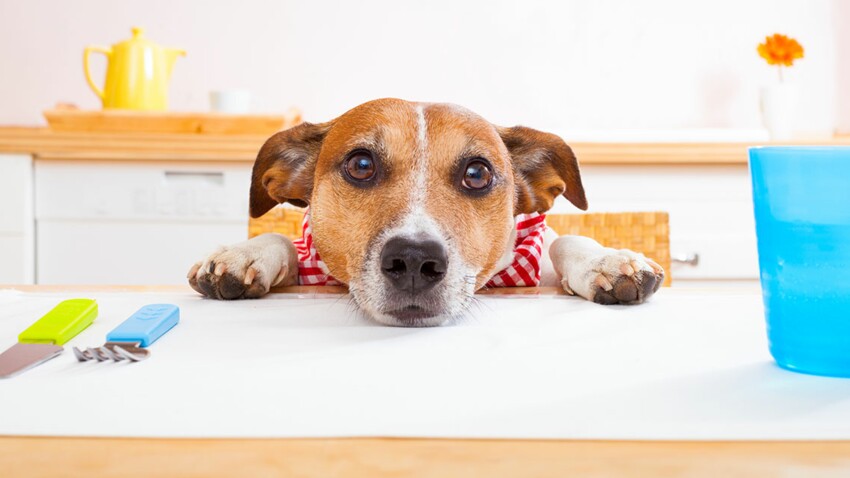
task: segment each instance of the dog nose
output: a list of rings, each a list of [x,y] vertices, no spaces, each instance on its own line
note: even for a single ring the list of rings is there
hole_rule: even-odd
[[[415,294],[430,289],[444,278],[447,268],[447,256],[446,251],[442,244],[433,240],[419,240],[397,237],[391,239],[385,244],[381,253],[381,264],[382,272],[395,288]]]

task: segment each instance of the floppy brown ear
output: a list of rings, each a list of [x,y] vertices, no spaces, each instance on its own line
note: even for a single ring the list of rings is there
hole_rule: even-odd
[[[275,134],[267,140],[260,150],[253,168],[250,196],[250,215],[256,219],[278,204],[287,202],[300,207],[306,207],[309,203],[312,192],[316,161],[325,136],[333,122],[329,122],[320,124],[303,123]]]
[[[515,214],[526,214],[534,212],[545,212],[551,208],[556,198],[562,194],[574,205],[582,210],[586,210],[588,206],[580,176],[577,160],[570,147],[559,136],[520,126],[508,128],[497,128],[500,135],[512,158],[517,194],[517,201],[515,207]]]

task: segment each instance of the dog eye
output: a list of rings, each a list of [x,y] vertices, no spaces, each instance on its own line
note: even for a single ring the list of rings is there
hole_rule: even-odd
[[[344,170],[348,177],[356,181],[367,181],[374,177],[376,172],[376,165],[371,153],[367,151],[357,151],[349,156],[346,160],[344,166]]]
[[[466,188],[472,190],[481,190],[486,188],[491,184],[493,175],[489,165],[481,160],[472,160],[467,164],[462,181],[462,185]]]

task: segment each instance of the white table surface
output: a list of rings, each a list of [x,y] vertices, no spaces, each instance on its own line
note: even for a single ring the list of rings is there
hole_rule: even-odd
[[[650,303],[640,306],[601,306],[571,297],[482,297],[472,314],[452,326],[427,329],[388,328],[371,324],[354,314],[346,296],[305,297],[279,293],[254,301],[218,302],[181,292],[114,292],[34,293],[0,290],[0,348],[14,344],[17,334],[62,299],[73,297],[97,298],[101,314],[92,326],[67,344],[65,354],[29,372],[0,382],[0,435],[134,436],[147,437],[345,437],[358,436],[690,440],[850,439],[850,380],[800,375],[777,368],[767,352],[760,297],[756,288],[664,289]],[[181,323],[151,347],[152,358],[139,364],[77,363],[69,347],[100,345],[106,333],[145,303],[173,303],[181,306]]]

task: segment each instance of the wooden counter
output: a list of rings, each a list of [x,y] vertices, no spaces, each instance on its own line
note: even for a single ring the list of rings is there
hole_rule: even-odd
[[[265,136],[121,133],[80,133],[54,132],[46,128],[24,127],[0,127],[0,152],[31,154],[42,159],[64,160],[147,161],[202,161],[253,162],[258,150],[265,140]],[[666,165],[721,164],[745,165],[747,160],[747,148],[757,144],[751,143],[694,142],[690,143],[625,143],[571,142],[572,146],[582,164],[655,164]],[[850,137],[842,137],[825,142],[834,145],[850,145]],[[795,142],[794,144],[824,144],[824,142]]]
[[[458,440],[373,438],[361,439],[161,439],[22,437],[0,437],[0,468],[10,477],[55,477],[59,476],[143,478],[154,476],[239,477],[283,477],[296,476],[377,478],[410,476],[423,477],[508,477],[669,478],[677,477],[770,478],[802,477],[845,478],[850,474],[850,442],[644,442],[545,440]]]
[[[46,128],[0,127],[0,152],[31,154],[38,157],[45,156],[60,158],[77,159],[83,156],[87,159],[130,160],[217,160],[253,162],[260,147],[266,138],[262,136],[170,134],[112,133],[82,133],[54,132]]]

